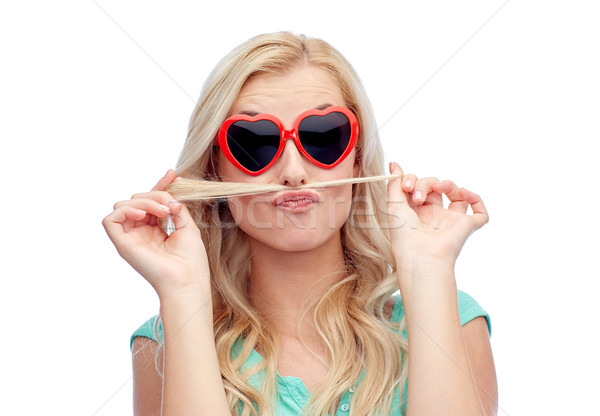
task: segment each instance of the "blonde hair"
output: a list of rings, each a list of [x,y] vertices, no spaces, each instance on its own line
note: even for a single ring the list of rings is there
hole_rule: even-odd
[[[235,197],[289,190],[312,188],[320,188],[337,186],[348,184],[382,181],[392,179],[400,179],[403,175],[385,175],[364,177],[348,178],[322,182],[313,182],[306,184],[297,186],[293,186],[274,184],[252,183],[225,182],[180,178],[168,186],[168,192],[178,201],[182,202],[203,201],[231,197]]]
[[[344,279],[330,288],[316,304],[312,318],[325,346],[329,370],[319,388],[311,396],[306,414],[322,415],[335,414],[337,404],[343,393],[354,387],[350,409],[352,415],[387,414],[395,390],[403,391],[407,375],[406,355],[407,343],[399,334],[405,326],[404,320],[396,327],[387,320],[384,304],[397,289],[397,282],[392,272],[394,263],[388,234],[382,226],[385,210],[377,209],[376,203],[388,199],[383,181],[367,181],[353,185],[353,204],[348,220],[341,230],[347,273]],[[245,234],[236,227],[227,205],[220,200],[199,201],[176,182],[168,189],[184,200],[201,231],[209,259],[213,294],[215,340],[226,393],[232,413],[247,415],[269,415],[274,413],[277,367],[278,338],[267,322],[262,319],[248,301],[249,251]],[[218,164],[213,142],[220,125],[228,116],[244,83],[255,74],[284,73],[298,66],[309,65],[326,71],[338,81],[346,107],[353,111],[359,121],[360,131],[356,149],[360,178],[383,174],[383,155],[370,105],[360,81],[352,67],[340,53],[324,41],[286,32],[258,35],[237,47],[218,64],[206,82],[197,105],[190,119],[188,136],[178,162],[177,175],[194,180],[218,180]],[[259,365],[240,372],[242,366],[258,346],[264,359]],[[262,371],[265,375],[262,389],[258,390],[247,383],[250,376]],[[239,340],[243,340],[239,354],[231,356],[240,345]]]

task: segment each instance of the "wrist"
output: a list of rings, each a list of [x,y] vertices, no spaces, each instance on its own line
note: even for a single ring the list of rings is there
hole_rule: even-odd
[[[422,270],[454,270],[456,258],[450,257],[444,257],[427,254],[410,253],[399,256],[395,256],[395,261],[397,270],[410,273]]]
[[[184,285],[173,286],[173,285],[164,286],[156,288],[156,290],[161,306],[161,310],[165,306],[175,307],[176,306],[182,309],[197,308],[201,306],[207,306],[212,310],[212,291],[210,283],[199,282],[195,282]]]
[[[177,298],[189,298],[207,296],[211,294],[210,274],[208,270],[204,271],[195,270],[186,267],[162,275],[160,279],[152,285],[160,299]]]
[[[177,328],[180,324],[187,323],[191,320],[201,319],[197,322],[202,322],[212,328],[213,320],[212,298],[199,291],[193,291],[188,288],[188,290],[177,292],[170,292],[159,295],[160,303],[160,315],[164,328],[167,322],[176,323]]]
[[[454,272],[455,260],[451,259],[441,258],[433,256],[417,255],[396,257],[396,272],[399,283],[400,284],[416,281],[425,282],[438,282],[441,280],[446,280],[454,277]]]

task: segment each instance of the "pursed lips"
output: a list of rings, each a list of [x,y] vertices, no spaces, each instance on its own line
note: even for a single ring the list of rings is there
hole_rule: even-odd
[[[285,191],[276,195],[272,202],[273,206],[289,210],[295,212],[303,211],[308,209],[320,201],[319,195],[315,191],[309,190],[298,190],[296,191]]]

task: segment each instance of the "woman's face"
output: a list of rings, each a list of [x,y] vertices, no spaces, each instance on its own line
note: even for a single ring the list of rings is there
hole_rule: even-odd
[[[326,243],[339,243],[339,231],[349,215],[352,195],[352,184],[307,191],[289,191],[233,198],[229,198],[229,206],[237,224],[248,236],[252,248],[262,244],[281,251],[301,251],[315,249]],[[303,66],[284,74],[263,74],[250,78],[243,87],[232,109],[232,114],[270,114],[280,119],[287,130],[291,128],[296,118],[303,112],[311,109],[345,105],[340,89],[336,81],[325,71],[309,66]],[[276,184],[294,186],[358,176],[358,165],[355,161],[355,151],[334,168],[326,169],[317,166],[304,157],[297,148],[293,140],[287,140],[282,154],[273,166],[259,176],[251,176],[238,169],[219,151],[219,173],[223,180],[238,182]]]

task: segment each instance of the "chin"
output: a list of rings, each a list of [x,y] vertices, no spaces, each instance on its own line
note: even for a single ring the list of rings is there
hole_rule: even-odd
[[[325,194],[322,202],[290,209],[290,207],[277,207],[258,199],[251,204],[247,203],[244,210],[238,209],[233,211],[236,222],[241,229],[251,239],[251,246],[267,248],[283,252],[304,252],[322,248],[331,243],[339,247],[341,246],[341,236],[340,231],[347,219],[350,211],[350,203],[340,203],[335,201],[349,201],[351,196],[335,194]]]
[[[298,229],[273,229],[266,231],[265,230],[247,233],[250,240],[251,247],[256,244],[278,251],[285,252],[304,252],[318,249],[330,242],[334,242],[339,245],[340,237],[340,229],[329,229],[326,233],[323,229],[317,228],[304,230]]]

